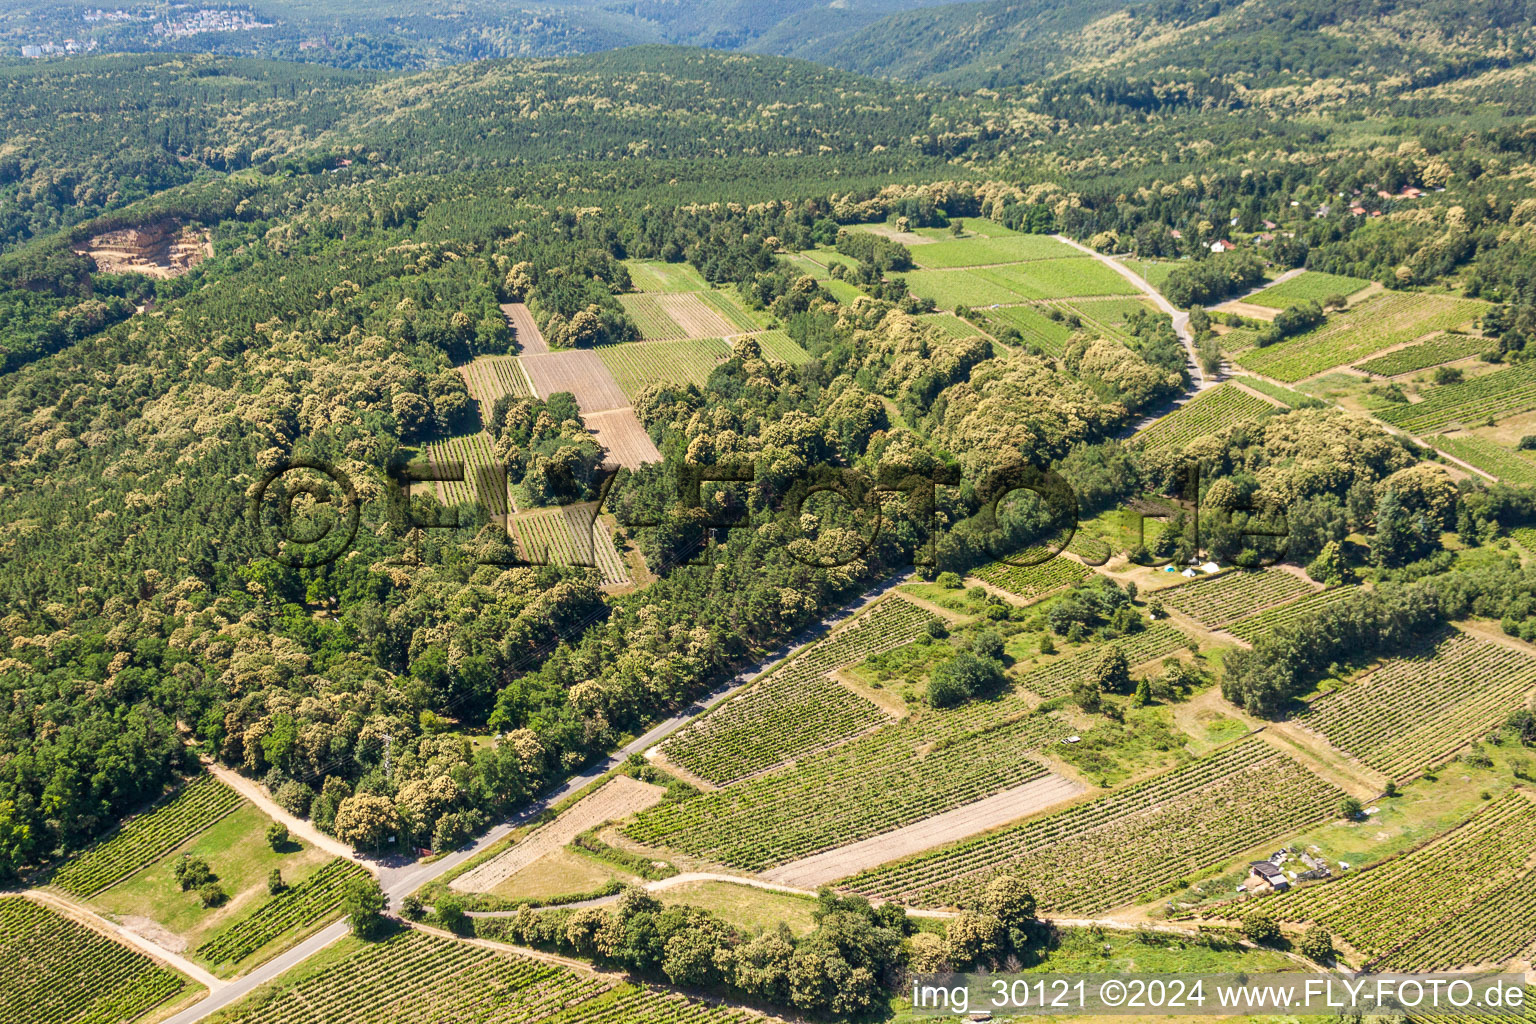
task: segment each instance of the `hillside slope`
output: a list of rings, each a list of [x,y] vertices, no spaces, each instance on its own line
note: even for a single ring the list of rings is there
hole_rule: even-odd
[[[1471,5],[1442,0],[1364,0],[1344,5],[1308,0],[1100,0],[1065,5],[1052,0],[991,0],[895,14],[829,48],[813,44],[796,50],[799,55],[858,71],[972,87],[1022,84],[1062,72],[1174,83],[1218,78],[1246,92],[1300,92],[1332,81],[1355,89],[1365,84],[1422,85],[1531,58],[1533,5],[1526,0]]]

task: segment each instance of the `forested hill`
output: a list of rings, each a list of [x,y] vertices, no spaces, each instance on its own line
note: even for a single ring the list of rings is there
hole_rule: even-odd
[[[307,61],[352,68],[417,69],[498,57],[566,56],[650,43],[705,46],[717,49],[789,53],[802,46],[826,46],[895,12],[946,2],[942,0],[622,0],[530,0],[508,4],[481,0],[463,0],[448,7],[399,3],[385,7],[356,0],[256,0],[236,8],[250,13],[245,24],[183,34],[155,33],[139,8],[129,18],[84,18],[96,5],[78,0],[0,0],[0,52],[19,53],[22,46],[74,39],[78,45],[94,44],[100,52],[175,51]]]
[[[1531,59],[1534,6],[1526,0],[1471,4],[1450,0],[1135,0],[1095,0],[1066,4],[1053,0],[991,0],[895,14],[829,47],[814,45],[796,50],[799,55],[866,73],[944,82],[967,87],[1016,85],[1059,73],[1153,82],[1167,87],[1212,80],[1252,103],[1295,98],[1319,91],[1341,97],[1424,86]]]
[[[313,173],[352,159],[373,174],[416,170],[447,171],[617,159],[783,158],[839,153],[873,171],[889,172],[915,159],[943,160],[995,135],[991,106],[784,58],[649,46],[567,59],[486,61],[417,73],[342,71],[315,65],[210,56],[152,55],[18,62],[0,67],[0,131],[9,143],[0,150],[0,251],[202,177]]]

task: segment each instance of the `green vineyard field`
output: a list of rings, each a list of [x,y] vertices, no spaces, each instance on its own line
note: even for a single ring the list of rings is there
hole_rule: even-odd
[[[218,1024],[442,1024],[472,1020],[481,1024],[526,1024],[546,1021],[609,989],[609,983],[597,977],[519,956],[406,930],[378,943],[352,943],[345,955],[295,981],[281,982],[210,1019]]]
[[[242,800],[237,794],[210,775],[201,775],[185,785],[172,799],[149,812],[129,820],[121,829],[99,844],[81,853],[54,873],[50,882],[75,896],[89,897],[126,878],[209,827],[241,806]]]
[[[1012,700],[996,702],[1023,717],[993,725],[994,702],[980,701],[949,713],[933,712],[904,719],[846,744],[801,758],[793,765],[679,802],[662,804],[641,813],[624,831],[633,839],[748,870],[761,870],[879,834],[1047,775],[1035,753],[1070,730],[1051,716],[1027,714]]]
[[[1536,804],[1517,790],[1502,796],[1450,831],[1402,855],[1355,873],[1265,898],[1259,903],[1282,921],[1317,922],[1344,939],[1376,968],[1396,970],[1443,970],[1511,959],[1536,942],[1531,901],[1533,874],[1529,864],[1536,847]]]
[[[481,431],[427,443],[422,451],[432,469],[434,477],[446,477],[456,467],[462,478],[453,480],[439,479],[432,484],[439,501],[448,506],[459,504],[478,504],[494,515],[505,515],[508,511],[507,480],[504,465],[496,458],[489,435]]]
[[[1092,576],[1092,571],[1071,558],[1058,556],[1036,565],[1022,566],[1000,561],[987,564],[973,571],[975,577],[1027,600],[1033,600]]]
[[[1254,376],[1240,375],[1239,380],[1247,387],[1271,398],[1288,408],[1299,408],[1318,401],[1298,391]]]
[[[671,294],[704,290],[708,286],[696,268],[686,262],[670,263],[655,261],[630,261],[626,265],[629,270],[632,286],[639,292]]]
[[[810,355],[799,345],[791,339],[787,333],[781,330],[771,330],[753,336],[759,345],[764,356],[794,366],[802,365],[810,360]]]
[[[1347,599],[1356,592],[1355,588],[1344,586],[1313,593],[1286,604],[1270,608],[1232,623],[1224,627],[1225,631],[1251,643],[1318,610]]]
[[[731,348],[721,339],[702,339],[618,344],[598,348],[597,353],[622,390],[632,400],[647,387],[659,383],[703,385],[714,368],[729,358]]]
[[[1061,259],[1045,259],[1032,262],[980,268],[971,272],[980,278],[1011,290],[1029,299],[1055,299],[1071,297],[1133,295],[1138,294],[1137,288],[1116,271],[1089,257],[1073,257]]]
[[[1024,234],[993,238],[971,238],[911,246],[912,260],[923,269],[952,269],[1080,256],[1077,250],[1049,236]]]
[[[618,300],[640,331],[643,339],[647,341],[667,340],[683,338],[687,332],[661,307],[655,294],[648,293],[619,295]]]
[[[1196,438],[1215,435],[1239,423],[1261,419],[1277,411],[1274,405],[1231,384],[1224,384],[1197,396],[1136,434],[1133,440],[1151,449],[1183,448]]]
[[[607,523],[602,519],[591,521],[592,503],[581,503],[561,507],[540,509],[519,513],[508,520],[509,530],[521,557],[531,563],[595,567],[605,584],[623,584],[629,582],[628,570],[617,550]],[[578,540],[587,529],[592,537],[590,547]]]
[[[947,336],[954,338],[967,338],[983,336],[983,332],[968,321],[949,313],[923,315],[918,318],[921,323],[936,328]]]
[[[1055,300],[1043,304],[1077,316],[1086,327],[1104,337],[1127,342],[1131,336],[1125,325],[1133,312],[1152,310],[1151,305],[1139,298],[1105,298],[1101,299],[1081,299],[1070,302]]]
[[[752,311],[740,300],[734,290],[717,290],[711,289],[699,293],[699,297],[705,305],[740,332],[751,333],[763,330],[766,322],[766,315]]]
[[[1472,426],[1536,408],[1536,363],[1527,362],[1457,383],[1432,387],[1421,402],[1391,406],[1377,413],[1381,419],[1415,433],[1424,433],[1443,429],[1457,422]]]
[[[1156,593],[1164,604],[1191,617],[1204,626],[1217,627],[1249,617],[1259,610],[1313,593],[1313,587],[1294,574],[1280,570],[1234,570],[1212,577],[1206,577]]]
[[[1469,325],[1487,305],[1479,301],[1420,293],[1386,292],[1369,297],[1347,310],[1331,314],[1323,325],[1267,347],[1250,349],[1237,358],[1242,367],[1285,382],[1293,382],[1342,364],[1354,362],[1382,349],[1434,332]]]
[[[1392,779],[1408,778],[1495,727],[1523,705],[1536,687],[1536,657],[1504,645],[1457,631],[1416,655],[1392,658],[1354,684],[1314,700],[1298,720],[1301,725],[1323,735],[1332,745]]]
[[[890,899],[921,907],[971,905],[993,877],[1004,873],[1027,879],[1042,909],[1094,914],[1138,900],[1193,871],[1214,865],[1248,848],[1322,820],[1335,811],[1343,794],[1258,737],[1249,737],[1218,753],[1083,804],[857,875],[843,885],[872,899]]]
[[[1475,355],[1487,350],[1493,344],[1487,339],[1475,335],[1443,333],[1422,341],[1357,364],[1358,368],[1379,376],[1393,376],[1414,372]]]
[[[516,356],[482,356],[459,368],[472,398],[479,404],[482,423],[488,422],[496,400],[505,395],[513,395],[519,397],[533,397],[533,392]]]
[[[1496,477],[1503,482],[1525,486],[1536,485],[1536,460],[1506,448],[1489,439],[1474,435],[1442,436],[1430,439],[1434,447]]]
[[[336,857],[313,875],[272,898],[236,923],[197,948],[196,955],[208,963],[234,965],[285,934],[299,932],[336,911],[342,898],[344,886],[350,879],[367,877],[366,869],[352,862]]]
[[[1095,644],[1073,654],[1067,654],[1027,672],[1023,677],[1022,686],[1046,699],[1061,696],[1069,692],[1074,684],[1087,676],[1097,666],[1110,646],[1120,649],[1132,667],[1164,657],[1188,645],[1190,638],[1179,630],[1165,623],[1155,623],[1145,630],[1101,644]]]
[[[24,897],[0,897],[0,955],[8,965],[0,974],[0,1020],[13,1024],[129,1024],[182,992],[187,983],[183,976],[160,966],[146,956],[101,935]]]
[[[809,646],[748,689],[676,733],[663,747],[670,761],[719,786],[767,768],[886,721],[887,715],[862,696],[826,677],[829,672],[914,641],[933,616],[897,595],[887,598]]]
[[[989,309],[973,310],[973,315],[979,316],[994,336],[1000,336],[1008,327],[1018,331],[1025,343],[1034,345],[1046,354],[1060,355],[1072,331],[1064,323],[1050,319],[1032,305],[1012,305]]]
[[[1322,303],[1328,298],[1335,295],[1350,295],[1368,286],[1371,282],[1363,279],[1314,271],[1307,271],[1292,279],[1264,289],[1243,300],[1251,304],[1276,309],[1282,309],[1307,301]]]
[[[347,939],[322,968],[300,968],[300,977],[282,981],[209,1018],[210,1024],[501,1024],[775,1024],[775,1018],[690,998],[674,992],[628,983],[561,965],[407,929],[371,944]]]
[[[1044,296],[1023,294],[981,276],[979,272],[967,270],[918,270],[901,275],[911,292],[919,296],[931,300],[940,309],[953,310],[958,306],[983,307],[995,304],[1009,305],[1023,303],[1030,299]],[[845,282],[829,282],[828,286],[838,284],[853,288]],[[855,288],[854,295],[859,294]]]

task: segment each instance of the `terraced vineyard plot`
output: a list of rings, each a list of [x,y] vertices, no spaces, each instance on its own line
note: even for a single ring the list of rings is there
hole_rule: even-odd
[[[1370,285],[1371,281],[1347,276],[1314,271],[1307,271],[1292,279],[1266,288],[1243,300],[1249,303],[1279,310],[1308,300],[1322,304],[1327,298],[1337,295],[1348,296]]]
[[[733,290],[717,290],[711,289],[699,293],[698,297],[712,312],[729,325],[733,330],[726,333],[752,333],[762,330],[766,317],[747,308]]]
[[[580,503],[556,508],[539,509],[518,514],[507,520],[511,534],[522,559],[537,564],[596,567],[605,584],[621,584],[629,582],[628,569],[617,551],[607,524],[601,519],[591,521],[592,503]],[[583,530],[591,530],[591,546],[579,542]]]
[[[127,1024],[182,992],[187,983],[183,977],[139,953],[24,897],[0,897],[0,954],[6,966],[0,973],[0,1020],[17,1024]]]
[[[640,331],[642,338],[648,341],[678,339],[685,337],[684,329],[663,309],[658,295],[648,293],[619,295],[618,300]]]
[[[702,778],[720,786],[852,735],[886,720],[886,714],[860,695],[826,677],[830,671],[915,641],[933,616],[899,596],[891,596],[813,644],[749,689],[678,731],[663,747],[668,759]]]
[[[718,338],[745,330],[756,330],[759,326],[742,314],[741,321],[736,324],[720,315],[706,298],[713,295],[717,303],[722,301],[719,296],[709,292],[657,296],[656,300],[662,311],[680,326],[685,338]]]
[[[1536,408],[1536,363],[1527,362],[1454,384],[1433,387],[1419,403],[1391,406],[1376,414],[1383,420],[1416,433],[1435,431],[1456,423],[1472,426]]]
[[[830,279],[830,273],[828,267],[801,253],[792,253],[782,258],[800,273],[810,276],[819,282]]]
[[[1240,378],[1243,385],[1273,399],[1284,407],[1293,409],[1305,407],[1310,403],[1318,401],[1299,391],[1255,377],[1245,375]]]
[[[1491,893],[1431,930],[1424,932],[1380,961],[1379,967],[1389,970],[1414,971],[1445,969],[1484,964],[1502,964],[1516,959],[1527,960],[1536,938],[1536,872],[1527,871],[1522,877]]]
[[[1274,405],[1231,384],[1224,384],[1199,395],[1135,435],[1134,440],[1151,449],[1173,449],[1185,447],[1196,438],[1215,435],[1239,423],[1255,421],[1266,417],[1277,411]]]
[[[1218,334],[1220,349],[1229,355],[1235,357],[1254,349],[1257,341],[1257,329],[1244,327],[1237,327]]]
[[[1477,435],[1438,436],[1432,439],[1434,447],[1496,477],[1501,481],[1521,485],[1536,485],[1536,461],[1501,446],[1495,442]]]
[[[1334,813],[1343,794],[1255,735],[1206,758],[1089,802],[851,878],[844,887],[869,897],[922,906],[973,905],[991,878],[1004,873],[1027,879],[1042,910],[1097,913],[1132,902],[1192,871],[1217,864],[1241,851],[1322,820]]]
[[[480,504],[495,516],[508,514],[506,468],[495,456],[489,435],[481,430],[470,434],[460,435],[425,444],[423,452],[436,477],[445,477],[455,465],[461,471],[462,480],[435,480],[432,485],[440,502],[445,505]]]
[[[496,401],[504,395],[513,395],[519,397],[533,397],[532,390],[515,356],[482,356],[458,368],[471,396],[479,405],[482,422],[488,422]]]
[[[340,904],[345,886],[351,879],[366,877],[368,871],[353,862],[338,858],[329,862],[313,875],[272,898],[232,926],[197,948],[196,955],[211,964],[235,964],[286,933],[299,931],[335,912]]]
[[[1109,647],[1117,647],[1125,653],[1128,662],[1132,667],[1163,657],[1187,646],[1191,639],[1179,630],[1165,623],[1155,623],[1143,631],[1102,644],[1096,644],[1078,652],[1047,663],[1042,667],[1030,670],[1023,678],[1023,686],[1044,699],[1066,695],[1078,680],[1086,677],[1101,661]]]
[[[1108,298],[1104,299],[1088,299],[1071,302],[1054,301],[1047,304],[1068,313],[1075,314],[1085,326],[1102,336],[1123,341],[1129,340],[1130,336],[1126,324],[1132,314],[1139,311],[1150,311],[1153,307],[1140,298]]]
[[[631,261],[626,264],[629,271],[632,285],[637,291],[651,293],[676,293],[705,290],[708,286],[696,268],[686,262],[672,263],[657,261]]]
[[[1469,325],[1487,305],[1479,301],[1419,293],[1386,292],[1368,298],[1345,311],[1331,314],[1323,325],[1268,347],[1250,349],[1238,358],[1239,364],[1250,370],[1286,382],[1294,382],[1336,366],[1353,362],[1380,350],[1434,332]]]
[[[840,304],[851,304],[861,296],[866,294],[856,286],[846,281],[831,279],[821,282],[822,287],[830,293]]]
[[[1382,376],[1393,376],[1429,368],[1478,354],[1488,349],[1491,343],[1488,339],[1468,334],[1441,333],[1422,342],[1410,345],[1357,364],[1358,368]]]
[[[1060,355],[1072,331],[1063,323],[1049,318],[1030,305],[1016,305],[973,311],[982,317],[990,333],[998,337],[1008,328],[1018,331],[1025,343],[1034,345],[1047,354]]]
[[[1314,588],[1294,574],[1279,570],[1237,570],[1159,591],[1157,596],[1167,605],[1191,617],[1203,625],[1213,628],[1251,616],[1255,611],[1312,593]]]
[[[295,981],[283,982],[209,1019],[218,1024],[442,1024],[469,1020],[481,1024],[526,1024],[548,1020],[610,989],[608,981],[564,967],[434,936],[410,928],[379,942],[359,943],[352,939],[345,955]]]
[[[1490,914],[1483,900],[1508,901],[1515,912],[1532,884],[1528,863],[1536,848],[1536,805],[1519,792],[1511,792],[1478,811],[1460,826],[1422,846],[1377,866],[1330,881],[1263,898],[1261,905],[1283,921],[1321,923],[1377,965],[1416,970],[1451,968],[1512,956],[1536,939],[1536,934],[1520,927],[1517,915]]]
[[[919,321],[923,324],[937,328],[947,336],[960,339],[983,336],[983,332],[968,321],[952,314],[946,313],[920,316]]]
[[[776,1019],[728,1006],[692,1001],[677,993],[647,989],[634,985],[623,985],[610,992],[587,1001],[551,1020],[550,1024],[776,1024]]]
[[[1011,721],[997,716],[997,707],[1017,709],[1014,701],[982,701],[947,714],[936,712],[905,719],[838,747],[807,756],[790,766],[676,803],[660,805],[641,814],[623,830],[634,839],[748,870],[761,870],[886,832],[1049,774],[1034,753],[1069,729],[1050,716],[1026,714]]]
[[[754,336],[759,345],[764,356],[794,366],[802,365],[810,360],[811,356],[785,332],[781,330],[765,331]]]
[[[1034,262],[982,268],[973,271],[979,278],[1001,285],[1030,299],[1050,299],[1085,296],[1139,295],[1138,289],[1120,274],[1091,257],[1081,257],[1039,260]]]
[[[103,842],[80,854],[57,871],[49,881],[72,895],[88,898],[134,873],[203,831],[242,805],[242,798],[210,775],[201,775],[182,787],[175,797],[152,811],[130,820],[117,832]]]
[[[601,347],[596,351],[626,395],[632,400],[647,387],[659,383],[703,385],[714,368],[729,358],[731,349],[723,340],[715,339],[628,343]]]
[[[1323,735],[1332,745],[1392,779],[1405,779],[1492,729],[1524,704],[1536,686],[1536,658],[1506,646],[1456,631],[1420,656],[1394,658],[1353,685],[1314,700],[1298,720],[1301,725]]]
[[[940,309],[952,310],[959,305],[982,307],[998,304],[1015,304],[1044,296],[1024,294],[982,276],[980,272],[964,270],[918,270],[901,275],[911,292],[921,297],[929,299]],[[827,282],[826,287],[840,284],[853,288],[845,282]],[[855,296],[861,293],[854,289]],[[846,301],[839,295],[839,301]]]
[[[913,262],[925,269],[961,268],[1078,256],[1077,250],[1051,237],[1043,235],[1013,235],[1009,237],[956,239],[915,246],[912,250]]]
[[[1093,572],[1073,559],[1058,556],[1038,565],[1022,566],[999,562],[990,563],[973,571],[975,577],[1027,600],[1032,600],[1088,578]]]
[[[1224,627],[1225,631],[1251,643],[1281,627],[1287,626],[1326,607],[1348,599],[1357,589],[1350,586],[1342,586],[1312,593],[1292,602],[1262,611]]]

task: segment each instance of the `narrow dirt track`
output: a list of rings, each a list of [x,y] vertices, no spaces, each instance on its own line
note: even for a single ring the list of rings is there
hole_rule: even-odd
[[[1081,783],[1050,773],[1044,777],[892,831],[776,867],[762,873],[764,880],[812,889],[869,868],[963,838],[1039,812],[1088,791]]]

